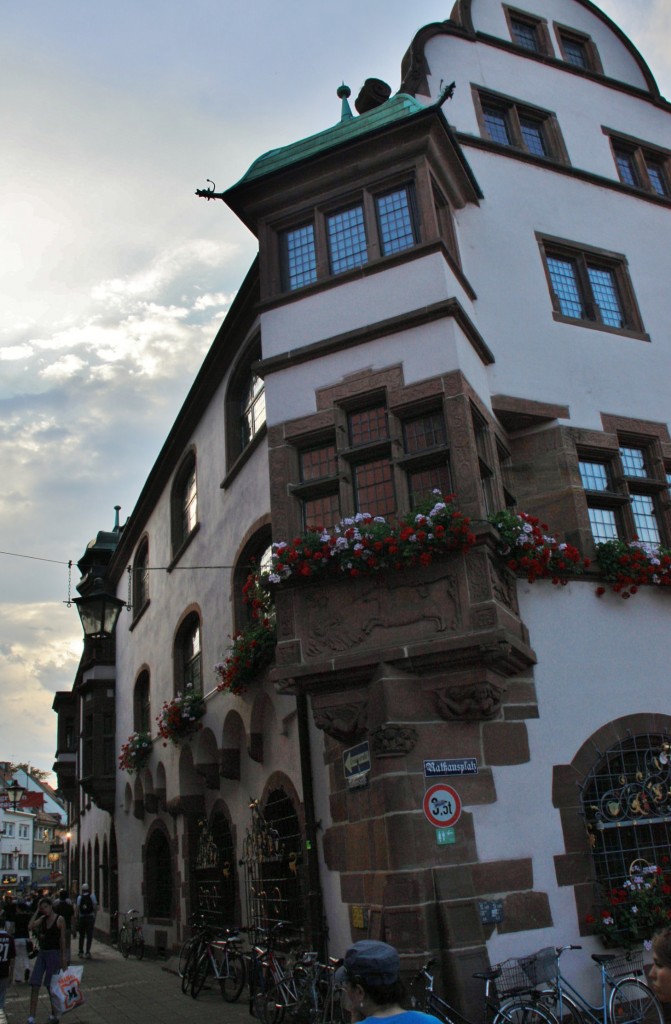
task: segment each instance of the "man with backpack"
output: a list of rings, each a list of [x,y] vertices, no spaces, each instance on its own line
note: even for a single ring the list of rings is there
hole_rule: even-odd
[[[91,892],[88,884],[84,883],[81,887],[81,891],[76,903],[76,927],[78,935],[79,947],[78,953],[80,958],[91,958],[91,948],[94,926],[98,905],[95,895]]]

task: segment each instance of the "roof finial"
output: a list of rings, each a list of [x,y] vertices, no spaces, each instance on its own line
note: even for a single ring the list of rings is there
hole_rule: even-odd
[[[343,82],[337,90],[337,96],[342,100],[341,117],[341,122],[343,122],[354,118],[349,104],[348,99],[351,94],[351,89]]]
[[[118,532],[120,528],[119,518],[119,514],[121,507],[120,505],[114,505],[115,513],[115,520],[113,530],[113,532]]]

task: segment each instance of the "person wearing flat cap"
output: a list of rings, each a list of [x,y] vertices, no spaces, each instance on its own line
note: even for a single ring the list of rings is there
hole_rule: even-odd
[[[336,981],[344,985],[351,1007],[353,1021],[366,1021],[393,1018],[393,1024],[441,1024],[437,1017],[417,1011],[403,1009],[401,1004],[405,996],[405,989],[400,977],[400,959],[397,950],[387,943],[373,940],[362,940],[351,946],[346,952],[343,963],[336,973]]]

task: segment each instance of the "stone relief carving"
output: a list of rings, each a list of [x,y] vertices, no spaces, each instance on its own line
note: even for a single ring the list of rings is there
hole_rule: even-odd
[[[340,742],[351,742],[366,733],[368,702],[359,702],[338,706],[314,709],[313,715],[316,726],[334,739]]]
[[[373,751],[376,757],[401,756],[411,751],[416,745],[418,738],[418,733],[415,727],[404,725],[387,723],[377,728],[372,735],[372,741]]]
[[[307,637],[304,649],[307,656],[317,656],[329,652],[345,651],[367,642],[376,642],[373,634],[406,629],[413,627],[424,635],[453,631],[460,627],[460,612],[457,597],[457,579],[452,573],[433,583],[424,583],[395,581],[382,588],[378,580],[361,586],[356,600],[349,604],[343,605],[333,600],[333,592],[313,594],[306,599],[307,619]]]
[[[462,721],[490,719],[494,717],[499,713],[505,688],[490,681],[464,683],[435,691],[435,699],[436,709],[443,720],[458,720]]]
[[[515,611],[517,610],[516,601],[516,583],[515,579],[511,574],[501,572],[498,566],[492,562],[491,569],[492,586],[495,598],[508,607]]]

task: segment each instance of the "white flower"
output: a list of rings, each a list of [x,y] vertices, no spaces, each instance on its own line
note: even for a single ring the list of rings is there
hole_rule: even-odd
[[[373,522],[380,524],[385,524],[386,522],[385,518],[380,516],[376,516],[375,518],[374,516]]]
[[[634,904],[631,908],[631,913],[633,914],[637,914],[638,912],[638,907],[635,905]]]
[[[533,532],[533,528],[531,524],[523,521],[522,524],[522,529],[524,533],[528,534]]]
[[[270,583],[271,583],[275,584],[280,582],[281,578],[278,574],[274,573],[270,573],[268,578]]]
[[[605,925],[609,925],[614,924],[614,920],[611,915],[603,918],[603,924]]]

